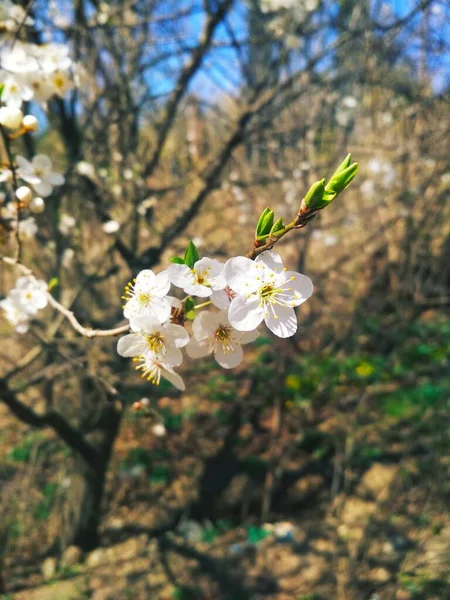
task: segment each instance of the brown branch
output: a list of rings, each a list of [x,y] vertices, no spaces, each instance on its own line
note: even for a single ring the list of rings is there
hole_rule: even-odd
[[[74,428],[61,414],[53,410],[49,411],[42,415],[37,414],[34,410],[18,399],[16,395],[8,386],[6,380],[0,378],[0,398],[21,421],[33,427],[41,429],[49,427],[55,431],[59,438],[78,453],[89,464],[100,462],[100,454],[84,437],[81,433]]]

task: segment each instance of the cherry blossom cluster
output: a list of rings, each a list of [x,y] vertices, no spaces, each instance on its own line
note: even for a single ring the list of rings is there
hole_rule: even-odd
[[[46,307],[48,303],[47,292],[47,285],[45,281],[38,280],[33,276],[24,276],[17,279],[15,286],[9,293],[6,298],[0,301],[0,308],[5,312],[5,317],[10,324],[19,333],[27,333],[30,320],[41,310]]]
[[[143,376],[156,385],[163,376],[181,391],[185,389],[182,378],[173,370],[183,362],[182,347],[190,358],[200,358],[212,354],[221,367],[228,369],[238,366],[243,360],[242,346],[255,340],[260,335],[257,329],[263,322],[278,337],[285,338],[294,335],[297,329],[297,318],[294,309],[308,299],[313,291],[312,281],[306,276],[286,269],[279,254],[272,251],[263,252],[254,260],[241,256],[231,258],[225,263],[206,257],[200,259],[193,243],[194,258],[187,263],[179,259],[167,269],[157,274],[150,270],[142,270],[133,281],[126,286],[124,300],[124,316],[129,319],[131,332],[118,341],[118,353],[125,357],[132,357]],[[182,300],[168,294],[172,286],[183,291],[186,295]],[[197,305],[195,298],[201,299]]]

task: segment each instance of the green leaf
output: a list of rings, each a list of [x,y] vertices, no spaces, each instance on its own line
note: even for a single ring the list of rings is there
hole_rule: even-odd
[[[358,163],[354,163],[343,170],[334,174],[326,186],[327,191],[331,191],[336,193],[336,195],[343,191],[351,182],[354,178],[358,170]]]
[[[282,218],[279,218],[274,224],[271,229],[270,231],[270,235],[279,235],[285,228],[285,226]]]
[[[3,83],[1,84],[0,85],[0,101],[4,90],[5,85]]]
[[[193,311],[195,306],[195,302],[193,298],[189,296],[189,297],[186,298],[185,303],[185,312],[189,312]]]
[[[195,245],[192,241],[190,241],[187,246],[184,258],[184,262],[189,268],[193,269],[193,268],[195,264],[200,258],[199,252],[198,251]]]
[[[304,199],[304,203],[307,208],[311,210],[317,210],[324,207],[327,204],[323,202],[323,197],[325,190],[325,179],[320,180],[322,181],[318,181],[313,184],[308,191]]]
[[[185,260],[183,258],[176,256],[174,256],[169,259],[171,263],[178,264],[185,264]]]
[[[351,165],[351,160],[352,156],[350,152],[336,170],[334,175],[341,172],[347,168]]]
[[[272,228],[274,221],[274,211],[267,207],[261,214],[256,227],[255,236],[258,239],[263,236],[267,236],[270,232]]]

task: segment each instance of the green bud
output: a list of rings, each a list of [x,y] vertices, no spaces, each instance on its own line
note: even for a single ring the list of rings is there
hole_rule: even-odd
[[[174,256],[169,259],[171,263],[178,264],[185,264],[185,262],[183,258],[176,256]]]
[[[196,316],[196,312],[193,310],[190,311],[185,313],[185,317],[190,321],[192,321],[194,320]]]
[[[351,153],[349,153],[344,160],[339,166],[336,170],[333,176],[338,173],[344,170],[350,166],[351,162],[351,157],[352,159]]]
[[[342,192],[351,182],[354,178],[358,170],[358,163],[354,163],[349,166],[343,170],[334,174],[326,186],[327,191],[331,191],[336,193],[336,195]]]
[[[59,279],[56,277],[55,277],[51,279],[48,284],[48,291],[52,291],[53,289],[59,285]]]
[[[187,246],[184,258],[184,264],[185,264],[191,269],[193,268],[195,264],[200,258],[199,253],[195,245],[192,241],[190,241]]]
[[[195,306],[195,302],[193,298],[189,296],[189,297],[186,298],[185,303],[185,312],[187,313],[193,311]]]
[[[272,228],[274,221],[274,211],[267,207],[261,214],[256,227],[255,236],[257,240],[269,234]]]
[[[308,210],[317,210],[321,208],[327,204],[323,202],[323,197],[325,189],[325,178],[320,181],[316,182],[312,185],[304,198],[304,204]]]
[[[285,228],[285,226],[282,218],[279,218],[274,224],[271,229],[270,232],[270,236],[275,235],[275,236],[280,234]]]

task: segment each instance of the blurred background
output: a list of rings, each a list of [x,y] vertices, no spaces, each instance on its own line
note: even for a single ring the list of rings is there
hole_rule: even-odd
[[[85,325],[107,329],[122,321],[122,287],[143,268],[162,269],[193,240],[202,254],[224,260],[252,249],[255,224],[265,206],[291,221],[311,183],[330,175],[349,151],[361,167],[353,185],[304,229],[285,237],[276,247],[288,268],[307,274],[315,283],[315,295],[298,309],[299,327],[296,337],[283,341],[263,332],[238,369],[225,373],[213,360],[185,361],[181,370],[188,388],[183,394],[163,382],[157,389],[139,378],[129,361],[117,356],[115,339],[85,340],[48,306],[26,335],[15,335],[4,318],[0,320],[0,592],[1,600],[128,599],[339,600],[450,599],[450,400],[450,253],[448,125],[450,3],[446,0],[113,0],[38,0],[18,2],[34,22],[15,34],[20,41],[67,44],[83,85],[49,101],[46,112],[31,102],[27,110],[40,118],[40,132],[16,141],[20,154],[47,153],[67,182],[48,199],[46,211],[24,232],[23,261],[42,279],[55,281],[54,295]],[[1,265],[0,294],[4,297],[14,284],[16,273]],[[1,255],[13,255],[14,238],[1,228]],[[1,32],[0,53],[11,35]]]

